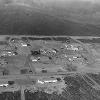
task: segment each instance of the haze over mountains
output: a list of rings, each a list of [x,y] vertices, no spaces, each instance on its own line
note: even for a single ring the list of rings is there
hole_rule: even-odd
[[[0,0],[0,34],[5,34],[9,35],[10,34],[14,34],[35,35],[88,35],[99,36],[100,30],[100,5],[99,0],[58,0],[12,0]]]

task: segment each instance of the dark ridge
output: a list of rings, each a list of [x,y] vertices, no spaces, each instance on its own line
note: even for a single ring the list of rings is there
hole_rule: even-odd
[[[46,41],[52,40],[52,38],[50,37],[45,37],[47,38],[44,37],[39,39]]]
[[[70,38],[64,37],[58,37],[54,38],[54,40],[59,41],[65,41],[63,42],[69,41],[70,43]]]
[[[53,40],[53,37],[27,37],[27,39],[35,41],[33,40],[45,40],[43,41]]]
[[[28,39],[33,41],[36,40],[40,40],[42,39],[38,37],[34,38],[36,37],[28,37]]]
[[[62,19],[63,18],[58,18],[58,16],[50,16],[50,14],[48,15],[45,11],[45,14],[42,12],[33,8],[34,9],[30,8],[30,9],[26,7],[22,6],[17,6],[13,5],[15,6],[8,6],[0,9],[0,34],[3,35],[35,35],[42,36],[40,35],[53,36],[62,35],[79,36],[100,36],[100,28],[96,26],[88,24],[85,25],[85,24],[76,23],[71,21]]]
[[[91,39],[76,39],[84,43],[100,43],[100,38],[95,38]]]

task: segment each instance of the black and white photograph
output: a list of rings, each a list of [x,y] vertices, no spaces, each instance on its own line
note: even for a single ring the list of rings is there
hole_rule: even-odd
[[[0,0],[0,100],[100,100],[100,0]]]

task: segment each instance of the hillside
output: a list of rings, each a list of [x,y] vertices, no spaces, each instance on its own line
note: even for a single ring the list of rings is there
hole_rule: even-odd
[[[52,14],[47,14],[47,12],[44,13],[44,12],[38,9],[34,8],[27,7],[18,5],[9,5],[11,6],[1,7],[0,12],[0,34],[2,35],[6,34],[5,35],[37,35],[72,35],[76,36],[77,35],[81,36],[85,35],[94,36],[99,36],[100,32],[100,28],[90,24],[82,24],[78,23],[65,19],[62,18],[58,16],[52,16]]]

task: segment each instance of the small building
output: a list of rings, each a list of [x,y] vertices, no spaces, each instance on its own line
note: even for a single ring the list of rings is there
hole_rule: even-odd
[[[32,70],[28,68],[22,68],[24,69],[20,69],[20,74],[33,74]]]

